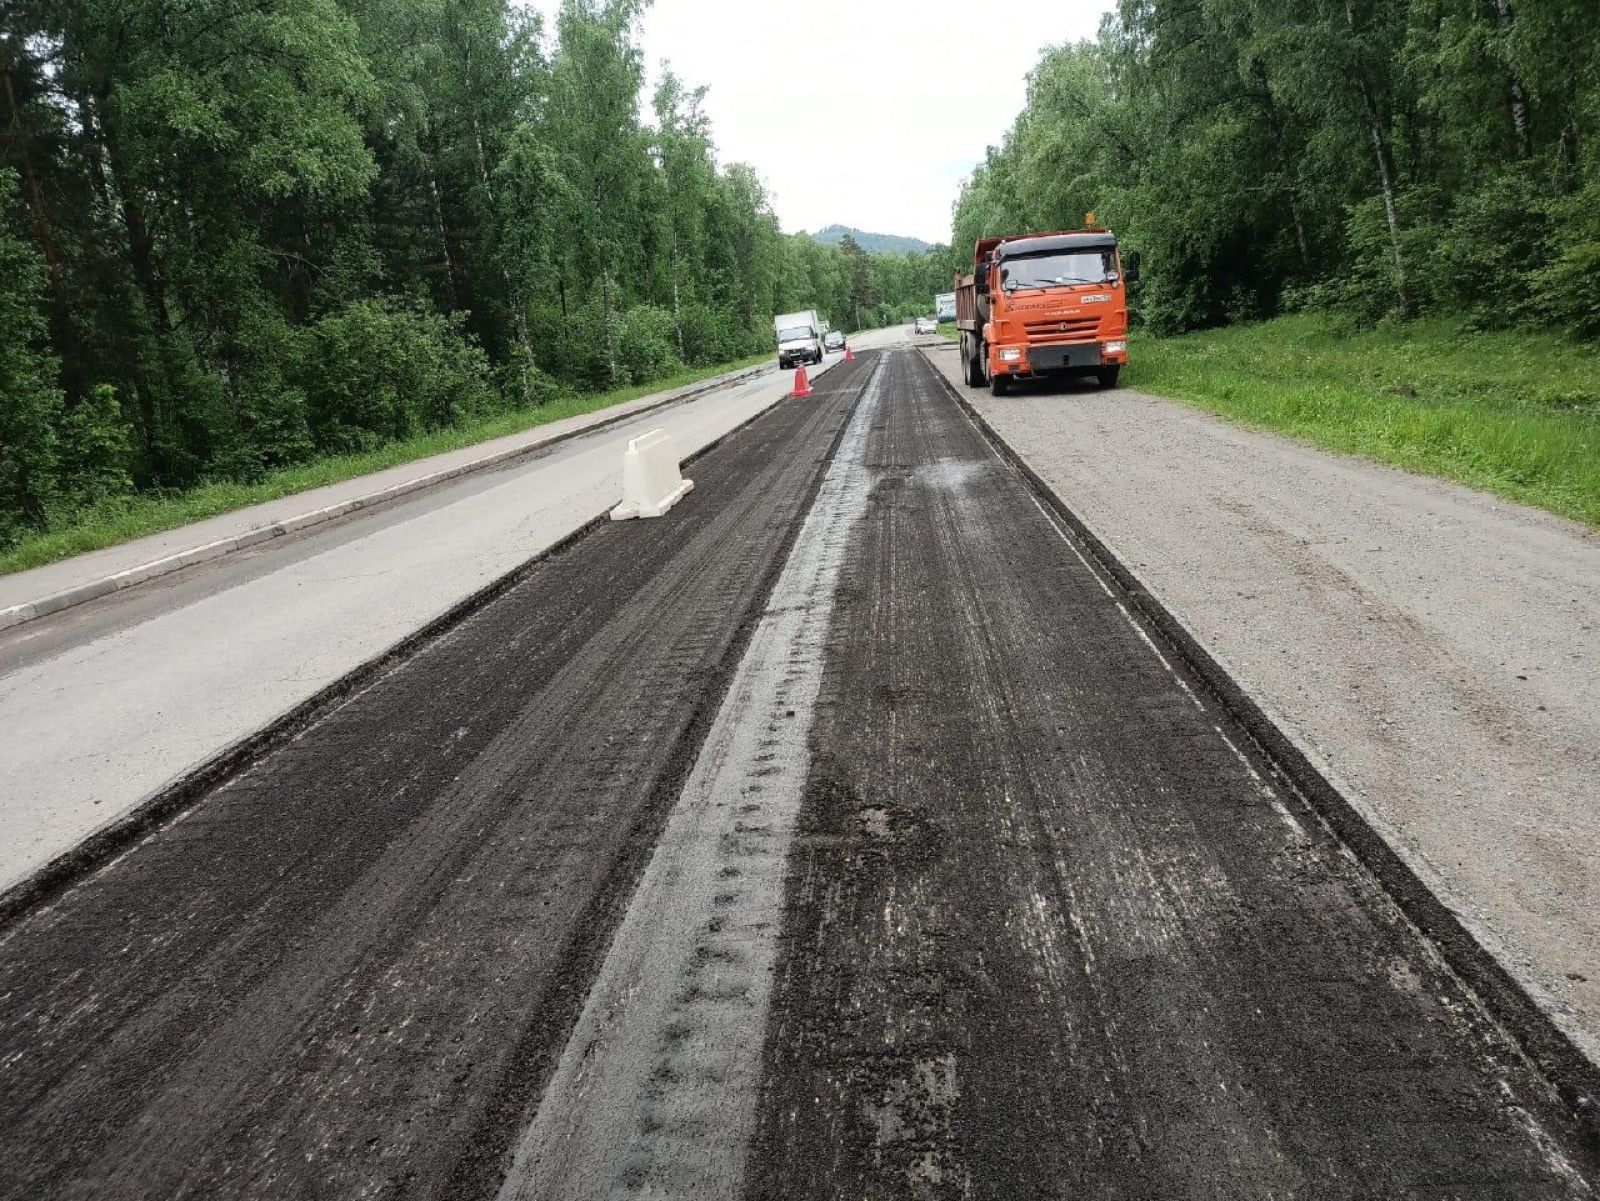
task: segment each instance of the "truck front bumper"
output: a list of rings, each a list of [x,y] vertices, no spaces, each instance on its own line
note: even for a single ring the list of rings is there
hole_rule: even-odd
[[[1126,361],[1126,342],[1120,338],[1103,342],[1096,342],[996,348],[994,369],[1000,374],[1022,376],[1069,372],[1086,372]],[[1013,358],[1007,358],[1008,352],[1017,352]]]

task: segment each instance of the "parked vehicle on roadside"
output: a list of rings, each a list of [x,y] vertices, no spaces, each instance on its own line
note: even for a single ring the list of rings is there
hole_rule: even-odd
[[[830,352],[843,352],[846,348],[846,337],[842,331],[833,330],[826,333],[824,341],[825,349]]]
[[[932,334],[937,332],[937,323],[933,318],[925,317],[918,317],[915,322],[914,332],[919,335],[924,334]]]
[[[774,326],[778,348],[780,369],[788,369],[804,363],[817,364],[822,362],[824,354],[824,324],[815,309],[776,316]]]
[[[957,277],[957,321],[965,380],[972,388],[988,384],[996,395],[1004,395],[1015,381],[1092,374],[1104,388],[1115,387],[1127,356],[1127,285],[1137,281],[1137,262],[1125,271],[1114,234],[1092,225],[1077,231],[982,239],[975,245],[973,274]]]

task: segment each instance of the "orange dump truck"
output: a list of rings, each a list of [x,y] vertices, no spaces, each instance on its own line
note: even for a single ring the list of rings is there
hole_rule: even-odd
[[[987,383],[996,395],[1005,395],[1013,381],[1075,375],[1095,375],[1103,387],[1114,387],[1127,356],[1127,284],[1136,281],[1125,274],[1114,235],[1105,229],[1091,228],[1077,231],[980,240],[975,249],[973,275],[956,277],[957,317],[966,383],[977,388]]]

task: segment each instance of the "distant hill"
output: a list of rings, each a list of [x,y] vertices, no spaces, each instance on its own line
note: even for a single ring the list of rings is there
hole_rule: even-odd
[[[930,244],[916,238],[867,232],[837,224],[828,227],[812,235],[814,240],[829,245],[837,245],[849,234],[867,253],[883,253],[904,254],[924,252],[932,248]]]

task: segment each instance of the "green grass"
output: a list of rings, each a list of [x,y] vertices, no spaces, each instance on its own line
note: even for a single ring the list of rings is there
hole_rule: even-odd
[[[245,507],[346,480],[612,406],[768,361],[772,356],[766,354],[710,369],[688,370],[662,380],[605,393],[563,398],[534,408],[503,413],[469,425],[442,430],[361,454],[327,458],[274,472],[257,484],[212,483],[172,496],[126,496],[89,508],[59,527],[25,539],[0,553],[0,574],[8,574],[163,531]]]
[[[1161,394],[1248,425],[1289,435],[1317,446],[1456,481],[1600,527],[1600,356],[1595,349],[1557,337],[1523,332],[1472,333],[1449,321],[1429,321],[1375,330],[1355,330],[1329,316],[1299,316],[1173,338],[1134,337],[1125,385]]]
[[[941,323],[938,327],[938,333],[949,341],[959,341],[960,332],[958,327],[953,323]]]

